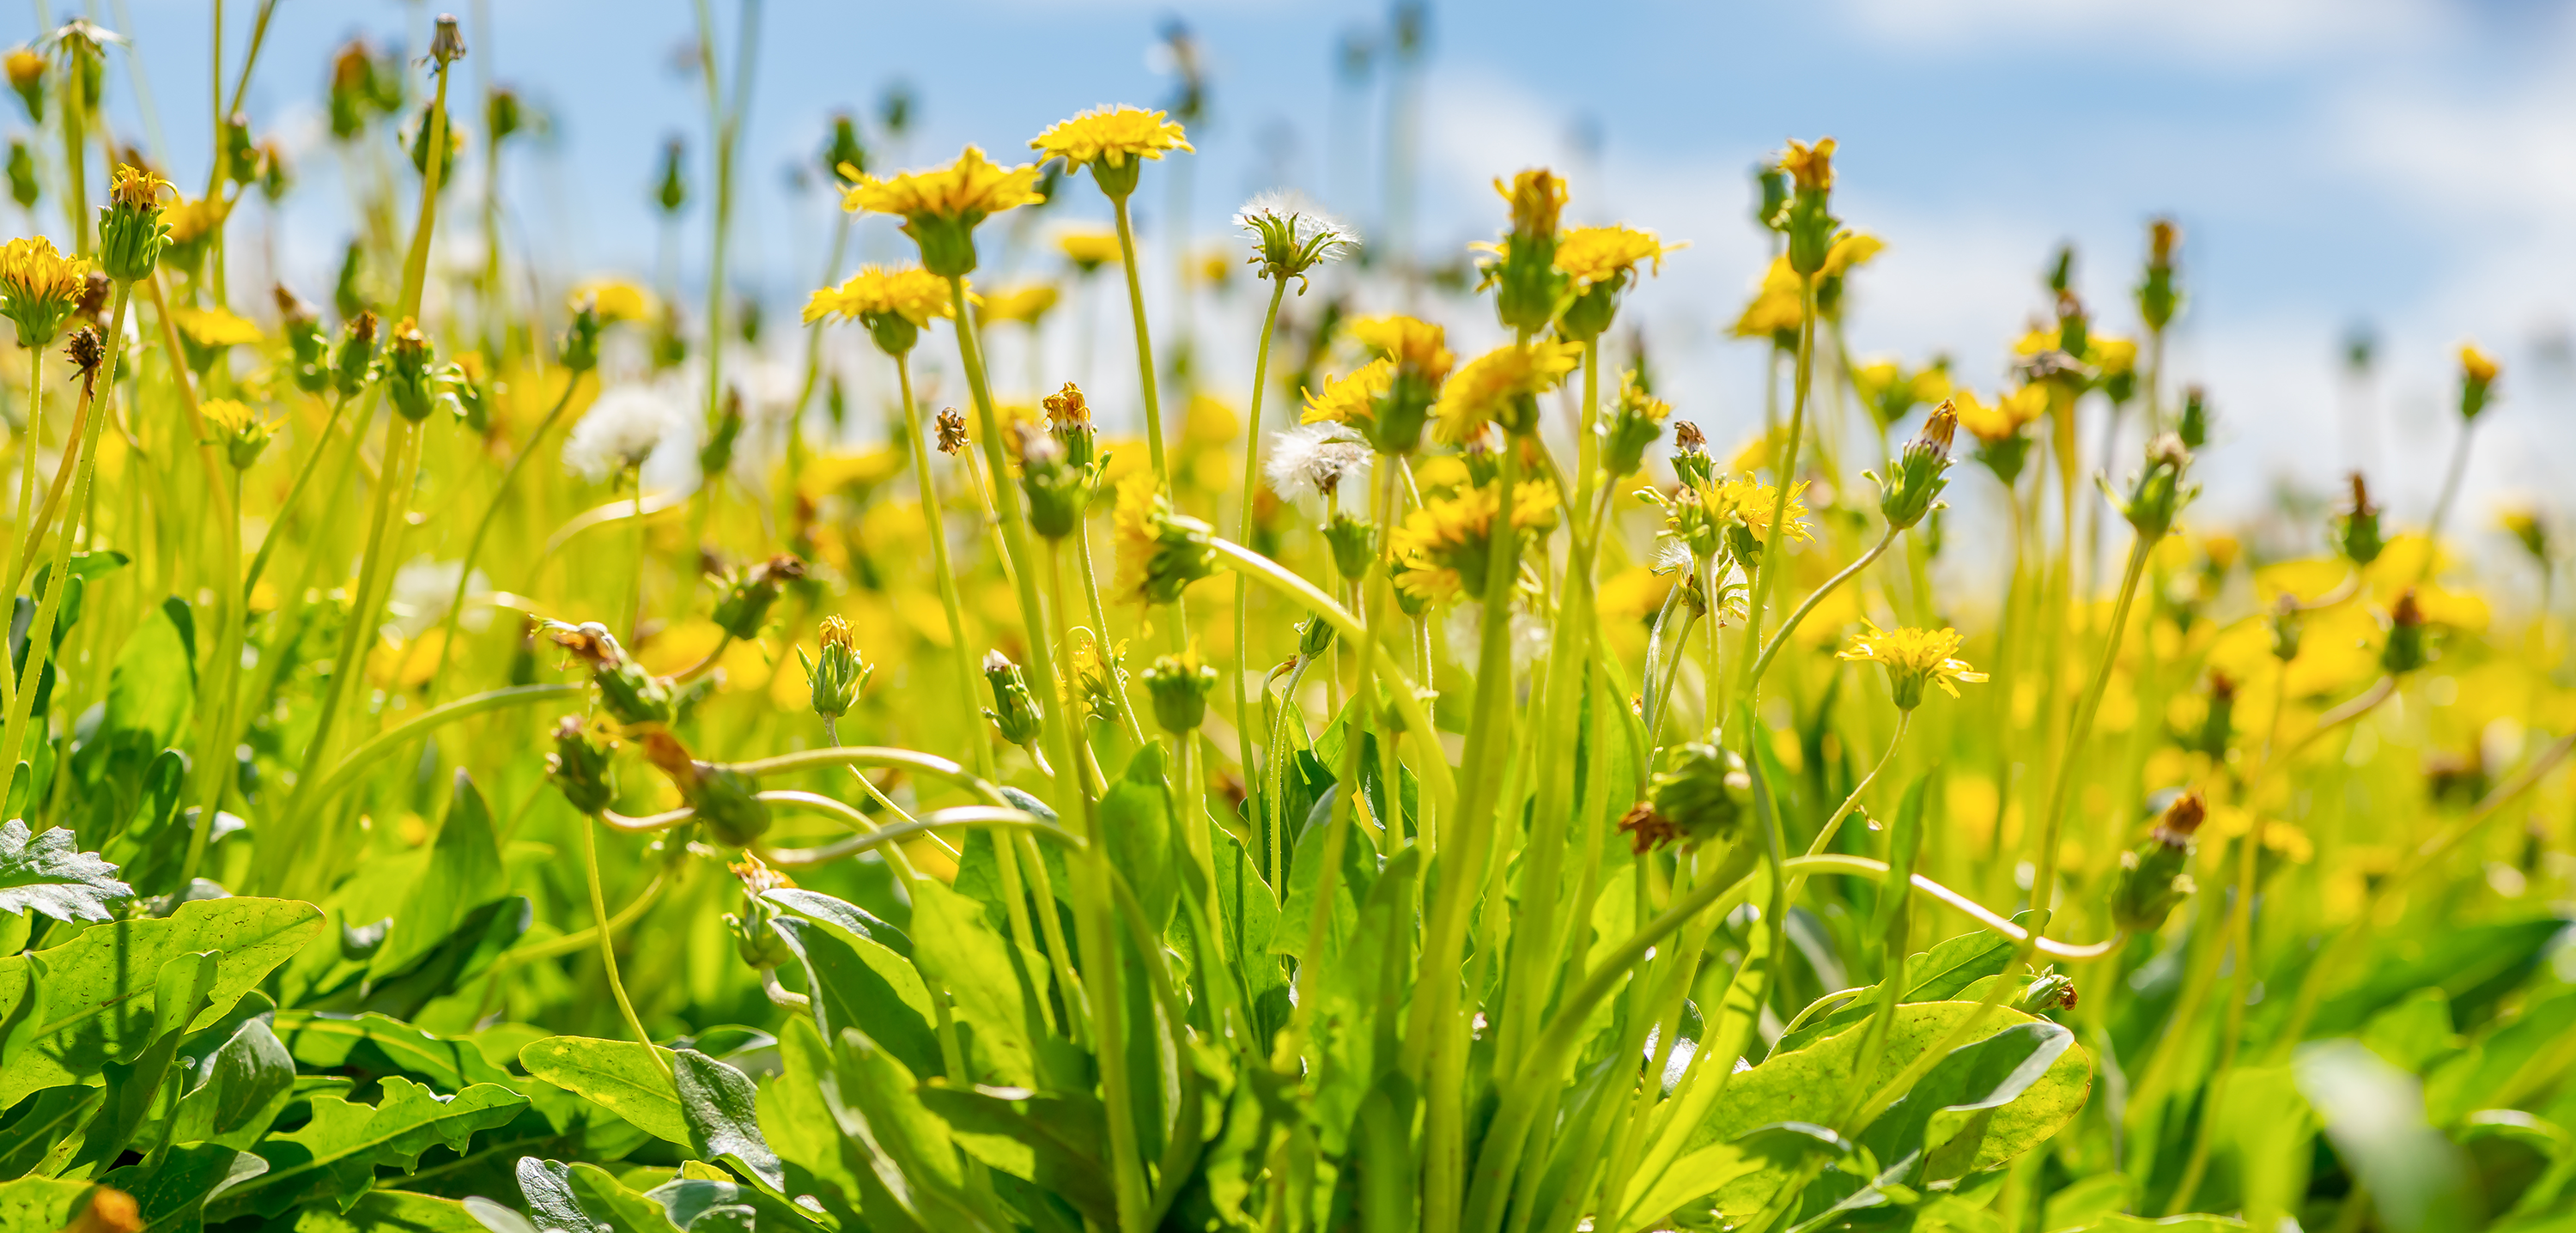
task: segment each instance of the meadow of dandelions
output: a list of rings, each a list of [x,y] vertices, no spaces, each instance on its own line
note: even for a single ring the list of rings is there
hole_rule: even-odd
[[[5,58],[23,120],[7,169],[33,233],[0,246],[12,655],[0,696],[0,1227],[36,1231],[1408,1230],[2547,1230],[2576,1220],[2576,968],[2566,947],[2571,741],[2553,512],[2462,490],[2479,420],[2514,385],[2485,352],[2461,346],[2439,473],[2350,478],[2287,552],[2204,515],[2198,475],[2221,401],[2167,368],[2191,284],[2182,229],[2154,219],[2127,298],[2086,303],[2059,253],[2027,332],[1960,357],[1857,355],[1845,343],[1884,238],[1837,214],[1837,176],[1871,152],[1790,139],[1751,183],[1769,266],[1713,347],[1756,348],[1770,377],[1725,421],[1659,388],[1630,298],[1685,241],[1654,219],[1572,226],[1567,181],[1546,167],[1495,168],[1492,239],[1458,255],[1404,252],[1296,193],[1255,195],[1202,245],[1138,226],[1136,194],[1186,174],[1197,107],[1103,106],[913,171],[878,165],[909,111],[834,118],[816,163],[843,207],[800,314],[733,299],[724,273],[750,56],[700,7],[711,184],[666,150],[654,190],[666,248],[703,195],[711,276],[559,269],[504,242],[502,149],[544,122],[517,94],[455,76],[472,49],[449,17],[415,57],[352,41],[326,67],[332,156],[360,170],[336,286],[258,285],[246,218],[299,191],[285,148],[239,107],[262,43],[236,49],[211,169],[155,166],[105,123],[100,84],[125,33],[77,19]],[[1993,534],[1944,534],[1952,499],[2000,511]],[[2397,480],[2441,483],[2426,512],[2376,503]],[[858,260],[867,219],[901,240]]]

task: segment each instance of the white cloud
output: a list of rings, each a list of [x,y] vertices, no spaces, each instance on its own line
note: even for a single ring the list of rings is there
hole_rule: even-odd
[[[2078,40],[2087,56],[2112,48],[2130,53],[2181,54],[2203,63],[2249,65],[2317,59],[2358,48],[2418,45],[2451,29],[2442,8],[2425,0],[1848,0],[1845,11],[1863,32],[1889,43],[1947,49],[2023,44],[2068,50],[2067,41]]]

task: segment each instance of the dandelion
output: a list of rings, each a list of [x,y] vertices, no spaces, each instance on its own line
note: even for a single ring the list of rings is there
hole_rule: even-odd
[[[1615,318],[1620,294],[1634,282],[1638,265],[1647,264],[1659,274],[1662,256],[1686,245],[1663,243],[1653,232],[1621,225],[1573,228],[1558,239],[1553,257],[1555,269],[1565,277],[1574,296],[1559,315],[1558,328],[1567,337],[1586,342],[1599,337]]]
[[[1121,249],[1115,230],[1084,228],[1062,231],[1056,236],[1057,250],[1086,278],[1107,264],[1121,260]]]
[[[1061,159],[1069,170],[1089,169],[1105,195],[1122,199],[1134,190],[1143,159],[1159,160],[1170,150],[1194,152],[1180,123],[1166,121],[1167,113],[1122,105],[1084,111],[1050,126],[1028,144],[1041,153],[1040,163]]]
[[[1371,450],[1363,438],[1338,422],[1305,423],[1273,435],[1265,470],[1271,487],[1285,500],[1319,497],[1329,502],[1336,498],[1341,484],[1348,482],[1365,491]]]
[[[1487,423],[1498,424],[1508,432],[1521,433],[1536,429],[1536,395],[1553,390],[1580,360],[1581,346],[1567,342],[1534,342],[1526,345],[1507,344],[1471,361],[1444,385],[1432,412],[1437,424],[1435,435],[1443,442],[1456,445],[1475,439]]]
[[[2463,344],[2459,349],[2458,356],[2461,376],[2460,413],[2464,420],[2474,420],[2489,403],[2493,384],[2499,376],[2500,368],[2493,358],[2473,344]]]
[[[1038,282],[1023,284],[982,294],[977,310],[978,324],[1009,322],[1035,328],[1046,313],[1060,303],[1060,289],[1050,283]]]
[[[1744,338],[1767,338],[1783,348],[1794,346],[1803,313],[1802,283],[1785,256],[1773,259],[1753,296],[1730,329],[1732,336]]]
[[[235,399],[207,399],[200,407],[200,413],[209,426],[219,434],[230,464],[238,470],[245,470],[254,464],[276,434],[278,423]]]
[[[917,342],[919,330],[934,319],[953,316],[954,308],[948,285],[942,278],[919,266],[890,267],[867,266],[836,287],[822,288],[811,294],[802,315],[807,324],[835,316],[863,323],[880,349],[895,357],[907,354]]]
[[[1278,282],[1296,278],[1302,296],[1309,271],[1315,266],[1337,260],[1357,250],[1361,240],[1357,231],[1294,192],[1272,191],[1253,197],[1236,213],[1235,224],[1253,236],[1253,255],[1248,259],[1263,277]]]
[[[646,459],[687,424],[690,410],[684,397],[666,385],[635,383],[615,386],[603,391],[570,433],[562,453],[568,467],[596,482],[641,467]]]
[[[89,262],[59,253],[47,238],[13,239],[0,248],[0,311],[16,324],[20,346],[38,350],[50,344],[83,301]]]
[[[1864,632],[1836,657],[1849,661],[1878,663],[1886,670],[1895,705],[1908,712],[1920,705],[1926,683],[1936,684],[1953,698],[1960,696],[1953,682],[1983,683],[1988,677],[1955,655],[1964,641],[1955,629],[1945,627],[1937,631],[1908,627],[1884,631],[1865,621]]]
[[[1612,481],[1638,470],[1645,450],[1661,433],[1662,425],[1672,411],[1670,404],[1654,397],[1644,386],[1637,369],[1624,370],[1614,410],[1597,428],[1602,439],[1601,466]]]
[[[2517,540],[2528,554],[2545,568],[2549,561],[2549,537],[2548,528],[2541,511],[2536,507],[2525,504],[2512,506],[2499,512],[2499,525]]]
[[[0,65],[4,65],[10,87],[18,94],[26,108],[31,122],[40,125],[44,122],[44,88],[49,64],[43,56],[27,46],[22,45],[9,51]]]
[[[1114,521],[1117,537],[1116,591],[1137,602],[1152,604],[1176,604],[1186,586],[1215,572],[1214,552],[1209,546],[1210,528],[1199,520],[1175,514],[1150,473],[1138,471],[1119,484]]]
[[[956,278],[972,272],[977,264],[972,231],[991,215],[1044,200],[1034,189],[1040,168],[1034,163],[1005,168],[991,162],[980,148],[969,144],[954,162],[943,168],[901,173],[884,179],[866,175],[844,194],[843,207],[850,212],[873,212],[903,217],[902,230],[920,246],[925,267],[941,278]]]
[[[601,323],[652,320],[660,315],[659,299],[650,291],[628,279],[609,277],[588,280],[576,286],[566,301],[576,313],[585,297],[593,304]]]
[[[175,191],[169,182],[133,165],[120,164],[116,169],[108,208],[101,213],[99,258],[102,269],[116,282],[129,284],[150,277],[168,240],[168,227],[163,220],[165,196]]]
[[[1946,359],[1937,359],[1919,370],[1908,370],[1894,359],[1882,358],[1859,365],[1850,373],[1854,390],[1884,432],[1917,405],[1938,404],[1953,397],[1953,390]]]
[[[223,308],[172,308],[172,318],[185,340],[202,348],[217,348],[238,345],[257,345],[264,336],[254,323]]]
[[[1494,485],[1466,488],[1448,496],[1433,499],[1408,514],[1405,521],[1391,532],[1391,552],[1405,568],[1395,581],[1403,592],[1430,603],[1444,603],[1462,594],[1480,596],[1486,593],[1493,526],[1499,511],[1499,489]],[[1553,528],[1557,513],[1557,494],[1551,485],[1530,480],[1514,487],[1511,523],[1516,533]]]

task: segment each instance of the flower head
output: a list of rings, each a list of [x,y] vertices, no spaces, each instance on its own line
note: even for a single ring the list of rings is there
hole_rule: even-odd
[[[165,195],[175,195],[175,186],[146,169],[128,164],[119,164],[115,170],[111,191],[111,204],[135,207],[161,207],[166,205]]]
[[[1794,346],[1803,311],[1802,283],[1783,255],[1774,259],[1766,269],[1763,279],[1730,331],[1737,338],[1769,338],[1777,345]]]
[[[1060,301],[1061,291],[1053,283],[1031,282],[983,293],[975,314],[978,323],[1010,322],[1034,327]]]
[[[1041,162],[1061,158],[1069,169],[1090,169],[1105,194],[1122,198],[1134,189],[1141,159],[1159,160],[1170,150],[1194,151],[1181,124],[1166,119],[1168,113],[1123,105],[1104,106],[1080,113],[1051,125],[1028,144],[1041,153]]]
[[[585,295],[590,298],[602,323],[645,320],[659,316],[659,301],[651,291],[627,279],[611,277],[589,279],[574,288],[567,302],[577,306]]]
[[[1664,244],[1653,232],[1621,225],[1570,228],[1560,237],[1554,257],[1556,267],[1570,278],[1577,289],[1587,289],[1600,282],[1631,275],[1639,264],[1647,264],[1659,274],[1661,257],[1688,245],[1681,243]]]
[[[1509,183],[1499,178],[1494,181],[1495,190],[1510,204],[1512,233],[1517,236],[1554,236],[1568,196],[1564,181],[1547,168],[1533,168],[1517,173]]]
[[[901,173],[886,179],[866,175],[844,195],[844,209],[896,215],[905,219],[902,230],[921,246],[924,265],[939,277],[961,277],[976,268],[972,231],[991,215],[1044,200],[1034,189],[1040,170],[1035,163],[1006,168],[991,162],[979,147],[967,145],[954,163],[942,168]]]
[[[2473,419],[2484,410],[2491,397],[2491,388],[2501,371],[2496,361],[2473,344],[2463,344],[2459,350],[2461,381],[2460,411],[2463,419]]]
[[[893,267],[866,266],[837,287],[816,290],[809,298],[802,318],[809,323],[834,315],[864,323],[881,349],[894,356],[908,352],[917,340],[918,330],[933,319],[951,316],[954,310],[947,281],[918,266]]]
[[[49,345],[73,312],[78,309],[84,292],[88,262],[58,253],[48,239],[38,237],[12,240],[0,248],[0,308],[17,326],[20,345],[34,350]]]
[[[1435,384],[1445,380],[1454,365],[1454,355],[1446,348],[1444,327],[1408,316],[1390,315],[1361,319],[1350,324],[1352,336],[1374,354],[1414,370]]]
[[[1298,278],[1302,295],[1310,268],[1345,256],[1361,244],[1357,231],[1296,193],[1273,191],[1254,197],[1237,212],[1235,224],[1253,236],[1253,256],[1248,260],[1258,268],[1259,276],[1276,280]]]
[[[100,211],[100,265],[112,279],[129,284],[151,276],[168,241],[169,229],[163,218],[165,197],[175,191],[170,183],[140,168],[120,163],[116,170],[109,205]]]
[[[1117,541],[1117,574],[1114,588],[1121,594],[1143,604],[1176,604],[1187,585],[1214,573],[1215,557],[1209,542],[1212,530],[1202,521],[1173,513],[1169,500],[1148,471],[1129,475],[1119,486],[1115,514]]]
[[[1829,191],[1833,184],[1832,157],[1836,148],[1835,139],[1826,136],[1810,145],[1791,138],[1776,160],[1778,167],[1791,176],[1795,187],[1800,191]]]
[[[1896,706],[1909,712],[1921,703],[1925,683],[1936,684],[1953,698],[1959,696],[1953,682],[1983,683],[1987,674],[1974,671],[1968,663],[1955,657],[1964,639],[1953,629],[1946,627],[1937,631],[1907,627],[1885,632],[1865,621],[1863,633],[1837,658],[1878,663],[1887,670]]]
[[[1085,276],[1108,264],[1121,260],[1123,251],[1116,232],[1111,229],[1071,229],[1060,233],[1056,240],[1059,251]]]
[[[200,413],[211,430],[218,434],[226,450],[228,461],[237,469],[246,469],[254,464],[276,433],[277,423],[237,400],[219,398],[206,400],[200,407]]]
[[[1602,440],[1600,457],[1603,470],[1613,480],[1638,470],[1645,450],[1661,433],[1663,424],[1672,411],[1671,404],[1653,396],[1635,368],[1622,372],[1620,389],[1612,412],[1603,419],[1597,430]]]
[[[1386,393],[1392,382],[1395,366],[1394,361],[1381,356],[1340,377],[1330,379],[1321,391],[1309,389],[1304,392],[1304,410],[1302,422],[1307,425],[1330,423],[1365,425],[1372,421],[1376,400]]]
[[[1493,485],[1464,488],[1448,496],[1430,499],[1391,532],[1390,551],[1403,567],[1395,582],[1406,593],[1427,602],[1444,602],[1461,594],[1481,597],[1487,589],[1493,527],[1499,512],[1499,489]],[[1517,532],[1552,527],[1557,513],[1557,494],[1549,484],[1525,481],[1514,488],[1511,523]]]
[[[201,347],[220,347],[258,344],[263,336],[255,324],[227,310],[220,308],[173,308],[172,313],[175,323],[186,340]]]
[[[603,391],[571,432],[562,451],[567,466],[595,480],[638,467],[670,436],[688,422],[689,411],[675,391],[657,384],[621,384]]]
[[[941,453],[953,455],[964,449],[968,443],[967,428],[964,415],[951,406],[939,412],[935,421],[936,445]]]
[[[1364,490],[1371,454],[1370,446],[1357,433],[1337,422],[1308,422],[1273,435],[1265,470],[1271,486],[1282,498],[1293,500],[1310,497],[1333,499],[1346,481]]]
[[[1437,422],[1436,436],[1447,444],[1463,444],[1479,436],[1487,423],[1499,424],[1508,432],[1524,432],[1536,428],[1535,396],[1553,389],[1580,361],[1581,347],[1573,342],[1541,342],[1507,344],[1469,362],[1444,386],[1433,412]]]

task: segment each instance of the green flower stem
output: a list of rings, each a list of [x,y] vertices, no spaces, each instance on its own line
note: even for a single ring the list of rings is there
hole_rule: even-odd
[[[53,629],[67,585],[73,526],[72,515],[66,511],[63,530],[56,536],[48,583],[27,631],[27,655],[0,731],[0,775],[14,777],[42,670],[51,653]],[[112,397],[115,373],[122,357],[123,327],[131,296],[131,283],[116,283],[107,355],[100,372],[89,374],[88,383],[104,383],[107,388],[93,391],[87,383],[84,387],[83,400],[97,405]],[[74,494],[69,509],[88,509],[95,476],[98,438],[108,416],[103,412],[89,416],[77,465]]]
[[[204,727],[198,752],[199,806],[177,884],[183,892],[192,885],[200,869],[215,819],[236,772],[233,751],[245,625],[246,596],[236,584],[217,591],[224,606],[214,662],[209,665],[209,697],[205,703]],[[242,560],[240,523],[237,517],[219,521],[225,553],[220,561],[227,579],[237,578]],[[242,478],[241,469],[232,469],[232,505],[238,510]]]
[[[1160,412],[1157,378],[1138,270],[1128,196],[1117,195],[1110,197],[1114,208],[1116,233],[1119,240],[1135,337],[1150,460],[1159,488],[1169,493],[1171,487]]]
[[[1763,646],[1751,669],[1752,685],[1757,688],[1769,666],[1787,640],[1816,606],[1839,587],[1862,572],[1893,544],[1901,530],[1892,524],[1881,537],[1860,557],[1823,583],[1792,611],[1769,642]]]
[[[1747,600],[1748,609],[1743,646],[1761,647],[1763,618],[1773,576],[1779,571],[1788,502],[1795,483],[1813,381],[1816,320],[1818,316],[1816,278],[1806,274],[1801,281],[1801,318],[1788,437],[1782,449],[1783,460],[1774,473],[1777,487],[1771,519]],[[1758,703],[1759,680],[1748,657],[1739,693],[1747,709]],[[1712,703],[1711,727],[1723,727],[1723,717]],[[1711,675],[1708,687],[1714,700],[1718,689],[1718,677]],[[1712,586],[1708,597],[1713,606],[1717,596]]]
[[[21,465],[18,507],[14,526],[22,535],[32,524],[36,483],[36,458],[41,441],[43,398],[42,374],[44,351],[40,346],[29,350],[28,408],[20,441]],[[22,552],[17,535],[12,535],[9,546],[7,576],[13,580],[11,590],[15,591],[15,580],[21,576]]]
[[[604,897],[596,849],[595,829],[600,820],[595,816],[585,816],[579,825],[582,841],[582,853],[591,909],[597,925],[594,930],[600,959],[619,1009],[635,1039],[645,1047],[655,1066],[667,1082],[673,1080],[672,1068],[643,1026],[622,983],[615,952],[614,935]]]
[[[1578,490],[1572,510],[1576,520],[1592,507],[1599,466],[1599,442],[1598,437],[1600,348],[1597,335],[1583,343],[1583,393],[1577,428],[1578,463]]]
[[[1276,280],[1268,303],[1256,351],[1256,367],[1247,410],[1244,476],[1236,540],[1250,544],[1260,475],[1263,406],[1267,388],[1267,366],[1276,323],[1287,285],[1284,277]],[[1248,783],[1254,777],[1255,753],[1245,679],[1250,670],[1248,628],[1249,591],[1239,580],[1234,588],[1233,629],[1235,660],[1232,683],[1240,771]],[[1276,759],[1275,745],[1262,756]]]
[[[1134,706],[1130,684],[1120,670],[1113,650],[1106,611],[1102,600],[1088,537],[1088,524],[1087,520],[1077,525],[1072,536],[1076,555],[1076,563],[1089,613],[1098,639],[1098,650],[1116,688],[1113,699],[1133,744],[1140,749],[1146,738],[1139,714]],[[1186,639],[1186,623],[1175,605],[1175,631],[1181,638]],[[1187,648],[1185,644],[1175,648],[1176,653]]]
[[[264,535],[243,582],[243,592],[246,598],[255,587],[280,539],[280,533],[298,504],[332,442],[332,436],[346,408],[347,400],[335,395],[312,450],[298,471]]]
[[[1097,1046],[1109,1137],[1111,1182],[1122,1233],[1142,1233],[1148,1203],[1127,1058],[1107,851],[1096,801],[1082,790],[1070,719],[1060,703],[1041,709],[1043,735],[1053,761],[1069,769],[1055,780],[1059,818],[1081,817],[1089,849],[1074,865],[1077,945],[1088,977],[1084,989]],[[995,481],[990,491],[1000,514],[1000,528],[1020,603],[1030,667],[1039,681],[1059,681],[1048,636],[1051,627],[1038,591],[1019,494],[1007,480],[1007,458],[961,275],[949,277],[956,336],[978,420],[982,447]],[[1123,203],[1120,212],[1121,235],[1128,235]]]
[[[2456,436],[2446,469],[2444,482],[2425,531],[2427,541],[2424,559],[2418,573],[2415,586],[2422,586],[2433,577],[2439,557],[2441,531],[2456,500],[2464,478],[2475,422],[2464,418]]]
[[[453,652],[472,570],[495,519],[512,490],[513,483],[530,458],[538,453],[547,435],[566,410],[581,381],[580,373],[568,372],[565,388],[504,470],[467,543],[442,627],[442,642],[437,667],[427,687],[426,701],[435,702]]]
[[[603,931],[600,925],[595,924],[537,943],[510,949],[495,958],[493,964],[494,970],[502,970],[532,962],[547,960],[574,953],[593,944]],[[668,877],[657,874],[629,904],[607,920],[605,932],[612,936],[634,923],[658,899],[668,882]]]

